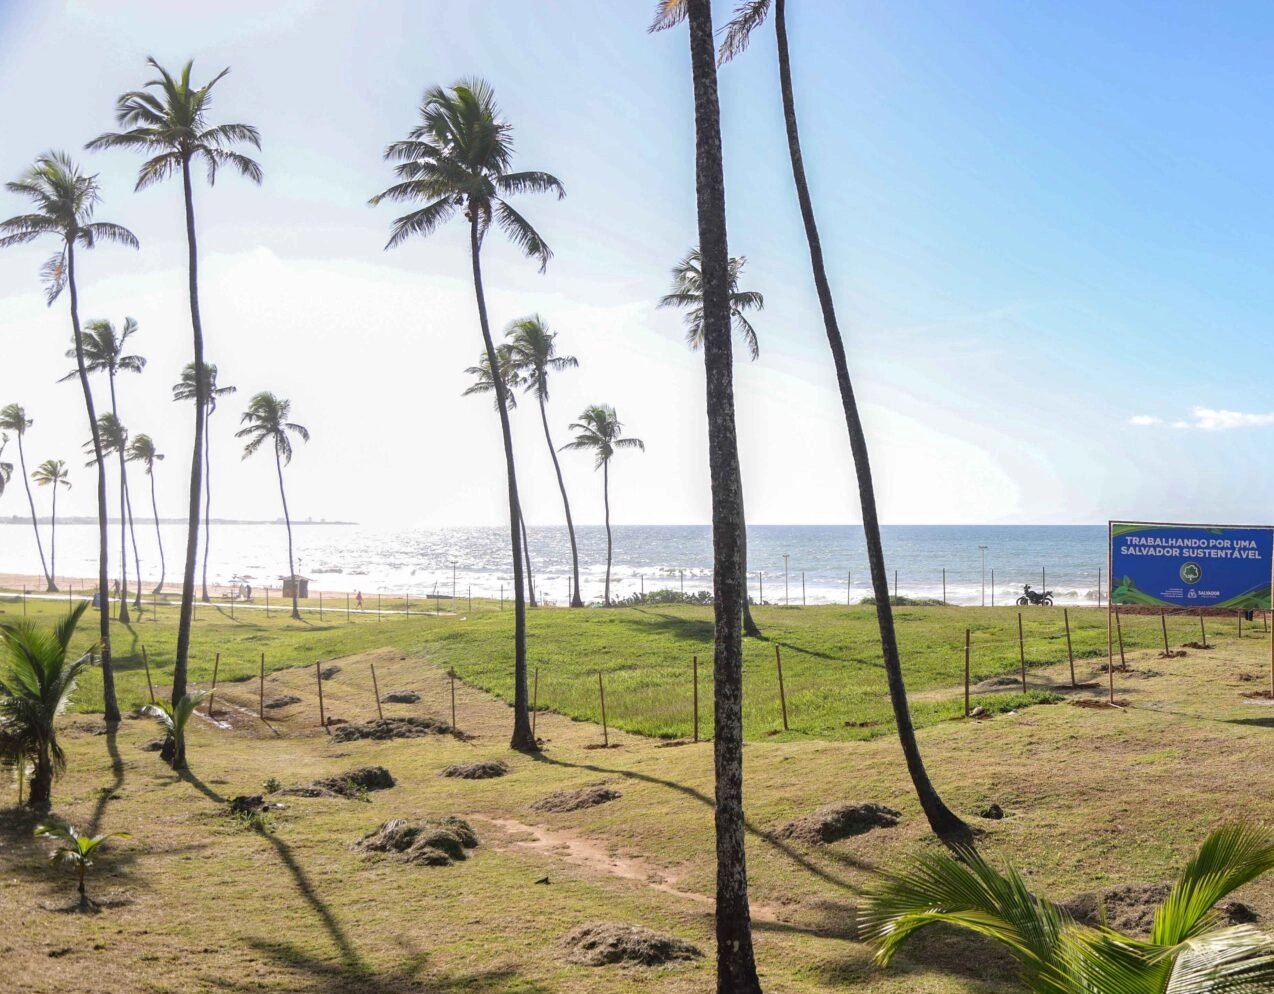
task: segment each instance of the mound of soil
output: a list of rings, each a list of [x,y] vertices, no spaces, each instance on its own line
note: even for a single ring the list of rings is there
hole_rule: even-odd
[[[417,692],[410,690],[397,690],[386,693],[381,699],[382,703],[390,703],[413,704],[419,702],[421,698]]]
[[[379,828],[355,842],[352,847],[357,851],[384,853],[416,865],[442,866],[468,858],[465,850],[477,847],[480,841],[468,823],[459,818],[448,817],[435,821],[408,821],[404,819],[394,819],[384,822]]]
[[[1269,699],[1272,693],[1268,690],[1260,690],[1258,691],[1251,691],[1243,692],[1241,696],[1248,699]]]
[[[1020,676],[1008,675],[1001,675],[986,679],[975,685],[974,690],[994,690],[1020,686],[1021,680]]]
[[[450,734],[452,729],[446,722],[429,717],[408,716],[377,719],[363,724],[352,724],[344,726],[332,735],[332,742],[347,742],[360,739],[384,740],[398,738],[410,738]]]
[[[1136,936],[1146,936],[1151,932],[1155,912],[1171,890],[1169,883],[1142,885],[1122,885],[1103,892],[1085,892],[1070,898],[1061,905],[1077,922],[1096,927],[1101,921],[1103,902],[1106,924],[1113,929]],[[1236,901],[1220,904],[1219,909],[1228,924],[1244,924],[1257,921],[1260,917],[1248,906]]]
[[[814,845],[833,842],[878,828],[895,826],[901,817],[901,812],[880,804],[869,802],[856,805],[837,805],[826,807],[812,814],[790,821],[775,833],[779,838],[793,839]]]
[[[506,775],[510,771],[508,766],[503,760],[492,760],[478,762],[453,764],[442,770],[440,776],[472,780],[492,779]]]
[[[537,811],[561,813],[579,810],[599,805],[622,797],[621,792],[601,784],[595,784],[580,789],[558,791],[532,803],[529,808]]]
[[[1192,642],[1183,643],[1183,646],[1188,649],[1203,650],[1205,649],[1210,650],[1215,647],[1212,645],[1205,645],[1198,641],[1190,641]]]
[[[341,667],[338,665],[331,665],[320,670],[320,679],[326,681],[330,680],[341,671]]]
[[[624,963],[651,966],[677,961],[702,958],[702,951],[689,942],[639,926],[616,923],[594,922],[577,927],[561,940],[569,961],[580,965],[599,966]]]
[[[301,702],[301,698],[294,695],[283,695],[265,702],[264,709],[278,709],[290,706]]]
[[[330,797],[359,798],[372,791],[392,788],[395,784],[393,777],[386,768],[379,766],[368,766],[354,769],[333,777],[323,778],[306,785],[301,785],[282,789],[279,793],[293,796],[312,797]]]
[[[239,795],[231,799],[228,805],[230,815],[248,815],[268,812],[273,809],[284,807],[280,804],[273,804],[266,800],[263,795]]]
[[[987,807],[978,812],[979,817],[990,820],[1001,820],[1006,816],[1003,810],[998,804],[993,802]]]

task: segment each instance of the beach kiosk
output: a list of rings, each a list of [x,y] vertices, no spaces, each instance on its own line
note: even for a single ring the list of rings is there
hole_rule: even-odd
[[[282,588],[282,595],[285,599],[292,596],[295,587],[297,599],[308,599],[308,584],[311,579],[297,574],[289,576],[281,576]]]

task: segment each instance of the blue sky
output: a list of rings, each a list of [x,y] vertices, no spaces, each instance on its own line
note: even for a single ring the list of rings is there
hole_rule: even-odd
[[[614,516],[635,524],[709,519],[701,363],[683,347],[678,316],[653,309],[670,267],[694,240],[691,108],[685,34],[646,35],[649,2],[382,3],[375,10],[300,0],[203,6],[85,0],[0,6],[0,177],[13,178],[45,147],[69,148],[100,174],[107,195],[99,216],[129,224],[144,242],[139,254],[104,247],[81,264],[85,316],[136,317],[152,368],[124,391],[122,418],[170,451],[159,486],[164,513],[180,513],[187,413],[167,401],[168,385],[189,355],[179,186],[131,193],[136,157],[77,150],[112,123],[113,97],[145,81],[147,53],[172,66],[193,55],[198,79],[230,64],[213,117],[255,123],[264,136],[260,190],[230,176],[197,191],[210,355],[244,396],[263,388],[288,396],[315,438],[289,469],[297,514],[433,524],[498,523],[502,497],[498,428],[487,403],[459,397],[480,347],[461,225],[389,254],[382,251],[393,209],[365,205],[391,179],[379,151],[411,126],[423,88],[474,73],[488,78],[516,132],[519,167],[551,170],[567,185],[568,199],[527,198],[520,205],[557,251],[546,276],[493,238],[484,256],[494,322],[539,310],[582,367],[558,379],[550,412],[558,438],[585,403],[610,401],[648,449],[616,466]],[[1091,522],[1113,517],[1262,521],[1271,487],[1268,315],[1274,311],[1274,198],[1270,195],[1273,8],[1260,4],[792,2],[788,11],[804,147],[837,302],[872,449],[885,522]],[[856,491],[784,148],[770,27],[721,75],[731,252],[749,257],[744,282],[766,294],[759,362],[738,368],[740,440],[750,515],[757,522],[856,522]],[[65,307],[44,308],[35,279],[43,248],[0,254],[0,404],[20,399],[36,418],[29,456],[77,459],[84,418],[72,386],[55,386],[68,336]],[[269,466],[239,463],[233,397],[212,437],[219,507],[226,514],[274,516]],[[530,521],[557,523],[556,484],[529,404],[516,427]],[[600,483],[586,458],[563,457],[581,520],[601,520]],[[67,504],[88,513],[92,489],[85,474]],[[0,516],[24,510],[10,490]],[[0,216],[23,209],[0,193]]]

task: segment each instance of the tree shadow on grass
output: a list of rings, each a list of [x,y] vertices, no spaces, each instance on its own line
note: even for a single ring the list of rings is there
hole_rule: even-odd
[[[107,750],[111,760],[112,782],[98,790],[98,797],[87,825],[87,834],[97,835],[108,802],[116,798],[115,793],[124,784],[124,763],[118,747],[118,725],[108,722],[105,735]]]
[[[635,629],[646,631],[652,629],[664,632],[678,639],[702,643],[709,648],[712,644],[714,637],[714,624],[711,620],[688,618],[663,612],[656,612],[641,608],[633,608],[633,613],[642,616],[643,620],[635,619],[625,619],[623,623]]]
[[[987,983],[994,990],[1016,991],[1020,989],[1017,962],[995,942],[963,930],[941,925],[931,925],[915,933],[885,969],[875,966],[871,949],[865,947],[813,964],[812,971],[828,986],[857,986],[887,970],[899,978],[911,978],[907,989],[922,991],[929,988],[923,977],[933,974]]]

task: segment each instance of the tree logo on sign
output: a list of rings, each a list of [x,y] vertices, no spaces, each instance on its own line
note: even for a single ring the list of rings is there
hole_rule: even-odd
[[[1201,579],[1202,571],[1200,565],[1195,562],[1185,562],[1180,569],[1180,577],[1183,582],[1190,584],[1195,584]]]

